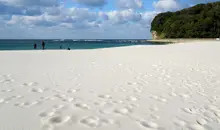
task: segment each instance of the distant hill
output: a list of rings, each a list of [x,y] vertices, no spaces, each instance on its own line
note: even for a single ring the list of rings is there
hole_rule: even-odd
[[[216,2],[212,3],[204,4],[199,4],[190,8],[188,8],[175,12],[167,12],[158,14],[153,20],[151,24],[151,31],[157,34],[158,38],[216,38],[220,36],[220,2]]]

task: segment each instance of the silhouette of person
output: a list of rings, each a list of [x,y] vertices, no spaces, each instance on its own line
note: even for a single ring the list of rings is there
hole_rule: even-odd
[[[61,44],[60,49],[62,49],[62,45]]]
[[[34,49],[37,49],[37,44],[34,44]]]
[[[42,45],[43,51],[45,48],[45,43],[46,42],[42,41]]]

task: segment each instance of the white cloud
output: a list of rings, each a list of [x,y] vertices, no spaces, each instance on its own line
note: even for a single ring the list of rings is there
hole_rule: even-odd
[[[159,12],[153,11],[149,12],[144,12],[140,15],[142,15],[142,20],[141,18],[140,24],[143,26],[141,27],[149,28],[153,19]]]
[[[27,33],[24,35],[19,35],[19,38],[25,37],[30,37],[34,38],[41,37],[55,38],[57,37],[70,38],[74,36],[75,38],[79,37],[86,38],[93,38],[97,37],[102,38],[133,38],[137,37],[142,38],[149,36],[147,33],[146,29],[141,29],[141,28],[149,26],[153,15],[149,12],[150,13],[140,13],[134,10],[135,8],[139,8],[143,6],[142,1],[132,0],[126,1],[128,2],[123,8],[123,10],[103,11],[92,10],[91,8],[87,8],[71,7],[67,8],[63,4],[55,2],[52,0],[48,3],[41,2],[40,0],[35,1],[27,0],[0,0],[0,6],[5,8],[0,8],[0,21],[1,23],[0,28],[1,33],[3,29],[3,25],[6,33],[9,32],[13,28],[17,29],[13,35],[15,36],[18,31]],[[81,0],[77,0],[80,4],[84,4],[88,6],[102,6],[102,4],[98,4],[105,0],[95,0],[91,1]],[[141,30],[144,34],[131,35]],[[42,36],[43,32],[45,35]],[[17,3],[18,5],[14,4]]]
[[[153,2],[153,5],[156,10],[165,11],[176,10],[180,8],[179,2],[178,4],[176,0],[160,0],[156,2]]]
[[[142,0],[117,0],[117,4],[119,8],[128,9],[133,9],[142,8],[143,7],[143,3]]]
[[[85,8],[76,8],[74,7],[70,8],[58,7],[56,11],[60,13],[54,13],[54,14],[50,12],[44,12],[43,14],[35,16],[17,15],[12,15],[11,19],[5,23],[12,25],[13,24],[18,24],[22,26],[26,26],[30,27],[37,26],[42,26],[46,27],[59,26],[70,28],[79,28],[77,29],[83,28],[81,29],[93,27],[98,27],[98,22],[97,24],[98,18],[98,13],[96,12],[91,12],[89,9]]]
[[[98,13],[90,11],[88,8],[79,8],[71,7],[73,8],[69,8],[67,12],[69,12],[65,15],[72,17],[71,18],[78,21],[85,21],[83,20],[91,21],[95,21],[97,19],[98,15]]]
[[[168,11],[174,11],[179,10],[185,7],[186,5],[182,3],[178,0],[160,0],[156,2],[155,0],[153,3],[153,7],[158,11],[163,11],[161,12]]]
[[[125,9],[127,10],[117,11],[112,11],[104,13],[108,16],[108,21],[113,24],[123,24],[129,22],[136,22],[141,20],[141,14],[137,12],[136,12],[132,9]]]

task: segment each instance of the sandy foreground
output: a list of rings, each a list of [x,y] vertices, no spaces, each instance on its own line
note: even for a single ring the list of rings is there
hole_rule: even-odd
[[[37,51],[0,51],[0,130],[102,130],[220,130],[220,42],[206,41],[202,43],[173,44],[167,45],[141,46],[134,46],[104,49],[87,50]]]

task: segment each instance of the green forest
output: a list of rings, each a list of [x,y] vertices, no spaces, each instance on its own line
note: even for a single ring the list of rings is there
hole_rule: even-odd
[[[213,3],[203,4],[199,4],[190,8],[187,8],[179,11],[173,12],[167,12],[158,14],[153,20],[151,24],[151,31],[156,31],[159,38],[216,38],[220,36],[220,2],[215,2]]]

